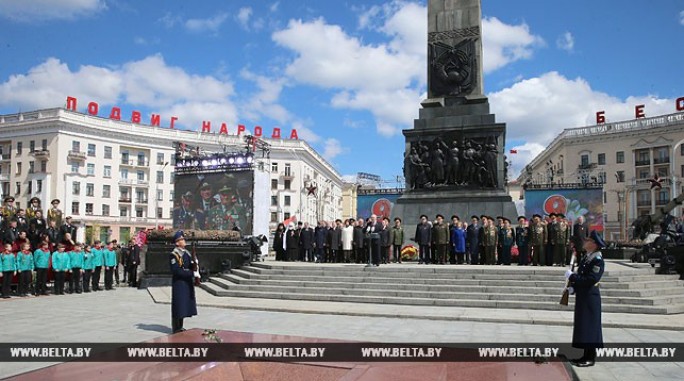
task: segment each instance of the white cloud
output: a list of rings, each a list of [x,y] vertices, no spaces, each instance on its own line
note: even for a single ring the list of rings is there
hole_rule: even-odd
[[[281,2],[277,1],[273,3],[269,6],[269,11],[272,12],[277,12],[280,3]]]
[[[337,156],[347,151],[347,149],[342,146],[339,140],[333,138],[325,139],[324,147],[322,155],[326,160],[330,161]]]
[[[485,73],[491,72],[518,60],[531,58],[535,47],[539,47],[544,45],[544,41],[541,37],[531,34],[527,24],[513,25],[506,24],[495,17],[485,17],[482,21],[483,47],[483,69]]]
[[[202,32],[207,31],[211,32],[216,33],[228,17],[228,13],[222,12],[224,13],[219,13],[214,16],[209,18],[199,19],[189,19],[185,21],[184,25],[186,29],[192,32]]]
[[[570,52],[574,51],[574,38],[571,32],[565,32],[561,36],[560,35],[556,41],[556,46],[560,49]]]
[[[236,18],[241,25],[244,29],[249,29],[249,21],[253,11],[251,7],[244,7],[240,8],[236,17]]]
[[[106,9],[107,7],[103,0],[2,0],[0,3],[0,16],[17,21],[25,22],[51,20],[72,20],[77,18],[91,15]]]
[[[156,21],[162,24],[167,28],[170,28],[178,24],[182,23],[182,20],[180,16],[167,12],[160,18]]]
[[[508,151],[504,154],[510,159],[512,167],[509,170],[509,180],[514,180],[529,162],[530,162],[545,149],[545,146],[541,144],[533,142],[530,142],[510,147],[510,150],[516,150],[518,153],[513,154]]]
[[[646,116],[651,116],[672,113],[674,109],[674,99],[665,99],[650,95],[629,97],[621,99],[593,89],[587,81],[581,78],[569,79],[556,72],[549,72],[538,77],[526,79],[500,91],[488,94],[492,112],[496,113],[497,119],[507,123],[507,140],[524,141],[529,150],[533,152],[539,147],[546,147],[563,129],[596,124],[596,111],[605,111],[606,122],[634,119],[634,106],[644,103]],[[525,163],[514,162],[514,168],[519,171],[520,167],[515,165]],[[522,158],[526,155],[518,155]]]

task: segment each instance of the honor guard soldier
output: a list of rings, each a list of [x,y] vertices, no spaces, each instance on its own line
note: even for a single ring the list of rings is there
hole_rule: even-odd
[[[565,255],[569,244],[570,236],[570,226],[566,220],[564,215],[560,213],[556,215],[556,219],[552,237],[550,237],[553,250],[553,263],[557,266],[564,266],[565,262]]]
[[[50,251],[48,242],[42,242],[39,247],[34,253],[34,257],[35,267],[37,272],[36,279],[35,295],[47,295],[47,276],[49,265]]]
[[[5,229],[9,226],[9,222],[15,217],[16,213],[16,209],[14,205],[15,198],[11,196],[3,198],[4,205],[0,209],[0,213],[2,216],[2,228]]]
[[[181,205],[173,209],[173,227],[183,229],[195,229],[196,221],[194,212],[192,208],[192,200],[193,196],[192,192],[189,191],[181,196]]]
[[[10,298],[12,277],[17,274],[17,262],[16,257],[12,251],[12,245],[8,243],[4,245],[4,251],[0,255],[0,270],[3,272],[0,272],[0,277],[2,277],[2,297],[6,299]]]
[[[494,265],[496,262],[496,250],[498,243],[498,227],[494,223],[494,219],[488,216],[487,217],[487,225],[483,229],[483,236],[484,256],[486,265]]]
[[[544,252],[544,249],[547,242],[546,226],[541,222],[541,215],[535,214],[529,226],[529,243],[530,253],[532,257],[533,265],[536,266],[540,265],[543,266],[546,264],[546,260]]]
[[[596,231],[592,231],[589,237],[584,240],[583,247],[588,254],[581,259],[576,274],[569,270],[565,273],[569,283],[569,292],[576,294],[572,347],[585,349],[582,357],[570,362],[574,365],[580,367],[593,366],[596,358],[596,348],[603,347],[601,315],[601,297],[599,289],[599,285],[605,266],[600,249],[606,246],[604,240]]]
[[[55,221],[55,225],[58,229],[62,226],[63,222],[63,212],[59,209],[60,199],[53,199],[51,202],[51,207],[48,211],[47,214],[48,226],[50,223],[50,221]],[[55,243],[57,242],[52,242]]]
[[[173,333],[181,332],[185,330],[183,327],[183,319],[189,317],[197,315],[197,310],[194,286],[195,278],[199,278],[199,272],[192,272],[192,257],[190,253],[186,248],[186,242],[182,231],[178,230],[174,236],[174,241],[176,246],[170,255],[170,270],[172,274],[172,308],[171,312]]]
[[[224,187],[219,190],[220,200],[220,204],[217,205],[210,209],[207,219],[207,224],[210,230],[233,230],[237,227],[239,227],[238,222],[239,216],[234,203],[232,191],[229,187]]]
[[[36,212],[40,211],[41,212],[42,212],[41,203],[40,199],[38,197],[34,197],[29,200],[29,205],[26,209],[26,216],[28,220],[30,220],[36,217]]]

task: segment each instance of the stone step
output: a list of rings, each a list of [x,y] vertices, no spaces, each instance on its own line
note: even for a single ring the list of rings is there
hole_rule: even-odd
[[[227,289],[234,290],[269,292],[287,292],[295,294],[302,294],[313,293],[323,295],[344,295],[388,297],[396,297],[436,299],[501,300],[513,300],[541,302],[551,302],[558,301],[561,293],[558,289],[555,294],[525,294],[518,290],[507,289],[502,292],[491,293],[481,292],[438,292],[405,290],[383,289],[337,288],[314,288],[290,286],[266,285],[252,285],[236,284],[222,278],[211,278],[212,282]],[[684,302],[684,295],[676,295],[674,296],[661,296],[649,298],[611,297],[602,297],[603,304],[648,305],[679,304]]]
[[[542,280],[531,277],[515,280],[485,277],[489,279],[473,278],[397,278],[389,277],[385,274],[377,274],[373,277],[367,276],[302,275],[259,273],[238,269],[232,269],[231,273],[247,279],[258,279],[302,281],[344,282],[357,283],[361,282],[384,283],[399,283],[442,285],[469,285],[492,286],[504,286],[517,287],[522,286],[563,287],[564,279],[562,275],[548,280]],[[675,287],[684,287],[684,281],[676,280],[669,280],[658,275],[654,275],[651,281],[627,282],[622,283],[616,282],[602,282],[602,288],[609,289],[643,289]]]
[[[561,310],[566,311],[573,308],[574,298],[571,298],[570,306],[562,306],[556,302],[545,302],[506,300],[479,300],[457,299],[434,299],[416,298],[344,295],[298,294],[283,292],[269,292],[222,289],[219,285],[203,283],[202,287],[212,294],[218,296],[292,300],[335,301],[342,302],[408,305],[452,306],[463,307],[504,308],[548,310]],[[624,305],[605,304],[601,307],[603,312],[654,314],[668,314],[684,312],[684,304],[661,306],[646,306]]]
[[[469,292],[502,293],[512,290],[510,286],[451,285],[418,284],[404,283],[382,283],[360,282],[335,282],[313,281],[283,280],[257,279],[250,279],[231,274],[219,276],[236,284],[255,285],[267,285],[304,287],[316,289],[322,288],[378,289],[447,292]],[[670,287],[672,288],[635,290],[621,289],[609,289],[603,288],[601,291],[602,295],[614,297],[648,297],[670,295],[684,295],[684,287]],[[546,294],[557,295],[561,286],[557,282],[549,286],[523,285],[515,287],[515,291],[524,294]]]

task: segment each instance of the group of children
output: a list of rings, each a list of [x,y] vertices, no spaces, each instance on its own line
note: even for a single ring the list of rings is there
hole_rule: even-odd
[[[105,290],[113,290],[113,274],[117,267],[117,257],[112,242],[103,247],[100,241],[95,241],[93,246],[76,243],[69,248],[63,243],[58,244],[56,251],[51,253],[47,242],[42,242],[36,250],[32,252],[30,243],[23,243],[20,251],[14,254],[12,244],[4,244],[4,250],[0,255],[0,262],[2,285],[2,298],[10,298],[12,280],[14,276],[18,276],[17,296],[24,297],[31,295],[30,285],[35,281],[33,295],[47,295],[48,272],[51,268],[54,275],[54,282],[53,295],[65,295],[65,283],[68,277],[68,293],[75,293],[90,292],[92,283],[92,291],[100,291],[100,276],[104,266],[104,276]]]

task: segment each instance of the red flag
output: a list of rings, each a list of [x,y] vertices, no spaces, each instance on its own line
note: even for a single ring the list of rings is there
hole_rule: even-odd
[[[518,150],[516,149],[511,149],[510,152],[510,154],[517,154],[518,152]]]

